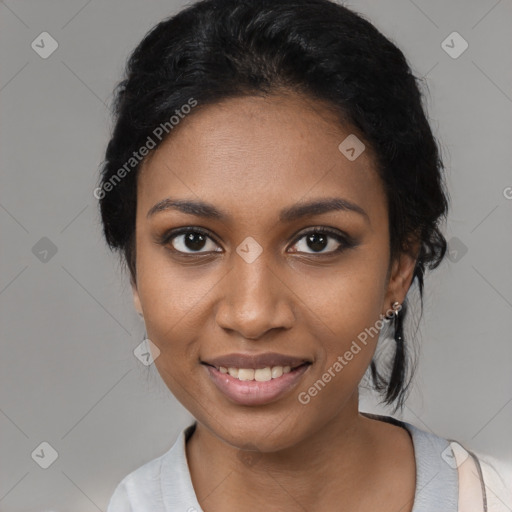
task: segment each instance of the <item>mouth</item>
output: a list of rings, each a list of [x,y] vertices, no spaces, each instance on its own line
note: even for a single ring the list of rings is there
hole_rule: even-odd
[[[278,401],[291,393],[299,384],[312,365],[311,361],[307,361],[293,366],[269,366],[262,368],[252,368],[220,367],[207,363],[201,363],[218,391],[229,400],[237,405],[254,406],[263,405]]]
[[[242,368],[231,366],[218,366],[203,362],[201,363],[214,369],[221,374],[227,375],[240,381],[248,381],[265,382],[279,378],[286,374],[291,373],[305,366],[309,366],[312,362],[306,361],[293,366],[287,365],[264,366],[257,368]]]

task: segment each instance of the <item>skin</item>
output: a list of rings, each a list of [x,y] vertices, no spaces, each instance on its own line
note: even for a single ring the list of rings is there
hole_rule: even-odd
[[[412,442],[405,429],[361,416],[358,410],[358,385],[372,358],[378,337],[369,337],[367,345],[306,405],[299,403],[297,394],[310,388],[362,332],[389,310],[393,301],[403,302],[412,279],[417,249],[390,261],[386,196],[369,147],[354,161],[349,161],[337,147],[355,129],[341,123],[325,105],[297,94],[281,92],[270,96],[236,98],[195,109],[144,162],[138,180],[136,228],[136,282],[132,282],[135,307],[143,315],[149,339],[161,350],[154,363],[169,389],[199,423],[186,448],[192,480],[200,504],[205,512],[238,510],[301,511],[337,510],[341,502],[350,511],[411,511],[415,486],[415,462]],[[269,351],[304,357],[313,361],[296,389],[271,404],[244,407],[231,401],[216,388],[200,361],[234,352],[260,353]],[[279,221],[279,211],[300,202],[331,197],[343,198],[363,208],[367,216],[351,211],[332,211],[287,222]],[[203,218],[171,209],[147,217],[148,210],[166,197],[207,201],[228,214],[227,220]],[[341,244],[329,236],[329,245],[316,253],[304,235],[311,227],[328,227],[354,237],[357,245],[334,253]],[[164,245],[157,241],[166,231],[185,226],[203,228],[211,232],[198,259],[182,235]],[[263,248],[259,258],[248,264],[235,250],[250,235]],[[186,252],[179,257],[172,248]]]

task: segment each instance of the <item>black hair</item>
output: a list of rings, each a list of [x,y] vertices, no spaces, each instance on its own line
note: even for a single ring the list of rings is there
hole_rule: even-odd
[[[152,142],[155,149],[173,128],[172,117],[183,117],[186,105],[207,105],[235,97],[268,94],[282,90],[304,94],[329,106],[338,116],[341,125],[353,127],[374,156],[377,171],[384,185],[388,204],[391,260],[402,251],[409,250],[411,241],[419,241],[420,247],[414,271],[423,305],[423,281],[425,270],[436,268],[444,257],[447,243],[438,226],[448,211],[448,195],[444,187],[443,166],[438,147],[424,112],[418,78],[414,76],[402,52],[362,16],[331,0],[200,0],[154,26],[135,49],[128,60],[124,77],[114,91],[113,113],[115,124],[101,169],[101,183],[94,193],[99,200],[105,238],[110,248],[119,251],[130,272],[132,282],[136,283],[135,260],[135,232],[137,176],[141,161],[134,159],[134,151]],[[386,403],[401,406],[413,375],[406,379],[408,352],[402,347],[395,351],[394,361],[384,373],[378,372],[375,360],[371,362],[371,373],[376,388],[382,392]],[[402,307],[402,322],[407,308]]]

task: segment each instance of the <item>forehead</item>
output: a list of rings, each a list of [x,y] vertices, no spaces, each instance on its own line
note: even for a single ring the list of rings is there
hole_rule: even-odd
[[[233,98],[211,105],[199,107],[181,121],[179,125],[143,164],[138,182],[138,204],[147,211],[152,205],[168,196],[176,197],[199,198],[216,204],[221,200],[225,210],[254,212],[254,208],[264,206],[269,211],[280,209],[282,205],[321,196],[339,196],[359,204],[367,210],[384,202],[382,186],[375,170],[373,157],[368,147],[354,160],[349,160],[338,147],[347,137],[356,135],[349,125],[342,125],[335,112],[326,105],[298,95],[290,94],[263,97],[247,97]]]

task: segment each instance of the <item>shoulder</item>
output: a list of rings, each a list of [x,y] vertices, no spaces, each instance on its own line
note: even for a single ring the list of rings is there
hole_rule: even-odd
[[[474,505],[476,501],[484,503],[488,512],[510,512],[512,508],[512,464],[481,452],[473,451],[468,445],[454,440],[446,439],[408,424],[406,425],[414,440],[418,455],[417,466],[419,470],[426,465],[438,472],[436,477],[447,480],[444,486],[447,493],[449,480],[451,489],[456,490],[458,503],[466,499]]]
[[[481,452],[475,452],[468,446],[460,442],[443,438],[429,432],[424,431],[409,424],[405,424],[413,437],[419,457],[417,464],[418,468],[426,464],[440,469],[438,475],[451,480],[452,484],[455,483],[459,500],[472,495],[477,489],[479,492],[473,495],[481,497],[486,504],[488,512],[510,512],[512,508],[512,464]],[[464,477],[463,473],[473,473],[468,477]],[[471,465],[473,460],[476,466]],[[455,482],[452,481],[455,475]]]
[[[431,432],[426,431],[407,422],[388,416],[364,413],[365,416],[401,427],[408,432],[413,444],[416,470],[416,485],[413,512],[429,512],[433,510],[443,510],[443,512],[457,512],[458,506],[458,480],[456,466],[449,464],[450,460],[447,454],[451,453],[449,441]]]
[[[116,487],[108,505],[107,512],[145,512],[153,509],[147,508],[156,505],[155,501],[158,501],[160,493],[160,478],[162,462],[168,453],[167,453],[148,462],[138,468],[127,475],[120,481]]]
[[[185,446],[188,438],[194,431],[196,422],[183,429],[170,449],[162,455],[144,464],[124,477],[115,489],[108,506],[107,512],[165,512],[170,506],[173,510],[183,508],[186,504],[195,506],[199,509],[190,478]]]
[[[416,463],[416,492],[413,512],[433,510],[434,504],[440,510],[457,512],[458,506],[458,477],[456,465],[452,464],[452,451],[448,440],[432,432],[429,432],[404,421],[403,426],[408,430],[413,441]]]

